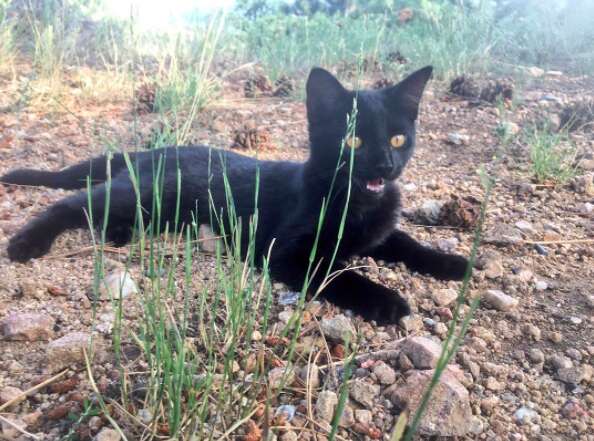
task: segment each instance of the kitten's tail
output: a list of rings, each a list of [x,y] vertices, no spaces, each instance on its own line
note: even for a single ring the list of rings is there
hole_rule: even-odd
[[[51,188],[58,188],[72,190],[86,187],[87,183],[87,177],[90,177],[92,185],[103,182],[107,179],[107,171],[106,156],[101,156],[66,168],[60,171],[49,171],[30,169],[16,169],[0,177],[0,183],[34,186],[43,186]],[[111,173],[114,175],[126,166],[124,158],[122,154],[115,154],[111,161]]]

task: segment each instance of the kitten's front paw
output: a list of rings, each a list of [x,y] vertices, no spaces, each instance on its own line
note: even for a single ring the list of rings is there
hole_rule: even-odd
[[[449,254],[444,257],[443,261],[443,265],[440,272],[439,278],[443,280],[460,280],[464,279],[468,265],[469,261],[464,257],[459,255]]]
[[[368,307],[364,310],[358,312],[367,320],[373,320],[379,325],[388,325],[397,324],[401,318],[410,315],[411,311],[407,301],[402,298],[395,292],[387,290],[385,294],[370,296]]]
[[[31,259],[45,255],[51,247],[52,241],[47,239],[47,237],[40,237],[27,230],[22,230],[10,239],[7,249],[9,260],[24,263]]]

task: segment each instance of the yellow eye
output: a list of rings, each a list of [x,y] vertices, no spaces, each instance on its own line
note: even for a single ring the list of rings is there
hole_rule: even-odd
[[[406,140],[406,136],[401,134],[392,137],[390,141],[391,145],[395,148],[399,148],[403,146],[405,144]]]
[[[346,138],[346,143],[350,148],[355,149],[359,148],[362,144],[362,139],[356,136],[350,136]]]

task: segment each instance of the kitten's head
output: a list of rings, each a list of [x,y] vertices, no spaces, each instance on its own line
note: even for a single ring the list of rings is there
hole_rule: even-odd
[[[351,113],[356,96],[358,110],[355,133],[356,137],[348,139],[344,159],[348,161],[348,148],[355,149],[355,155],[353,177],[354,189],[370,195],[383,195],[385,181],[394,181],[401,173],[412,154],[415,143],[415,122],[417,118],[420,100],[424,89],[432,73],[432,67],[428,66],[413,73],[396,85],[377,90],[361,90],[356,92],[345,89],[333,75],[321,68],[312,69],[307,82],[307,107],[311,152],[311,161],[318,170],[334,170],[337,164],[342,141],[346,134],[347,126],[347,114]]]

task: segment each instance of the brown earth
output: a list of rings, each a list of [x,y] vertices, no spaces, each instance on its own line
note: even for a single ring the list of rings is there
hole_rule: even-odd
[[[461,439],[510,440],[594,440],[594,313],[594,193],[585,180],[592,179],[594,140],[590,132],[577,130],[571,134],[585,160],[573,181],[562,185],[533,183],[528,151],[518,135],[505,149],[495,131],[502,118],[525,128],[534,121],[555,119],[565,105],[592,93],[594,82],[591,78],[545,75],[517,87],[514,108],[504,111],[490,103],[470,104],[465,99],[448,95],[446,84],[432,84],[421,110],[417,151],[401,180],[405,206],[411,211],[431,199],[446,202],[451,195],[484,199],[479,170],[483,166],[496,180],[485,221],[485,241],[479,249],[480,270],[475,271],[470,290],[471,297],[499,289],[519,302],[505,313],[482,304],[471,321],[469,331],[454,362],[462,367],[460,380],[469,393],[472,420]],[[30,218],[64,195],[66,191],[0,185],[0,322],[14,312],[36,312],[55,319],[51,341],[75,331],[91,332],[96,326],[98,342],[110,348],[113,305],[103,301],[95,312],[89,299],[94,273],[91,236],[86,230],[61,235],[48,256],[23,265],[8,261],[5,250],[8,238]],[[101,153],[108,143],[130,150],[147,138],[156,121],[155,114],[134,115],[134,106],[126,99],[81,99],[74,81],[62,104],[49,99],[19,107],[20,80],[0,79],[0,173],[25,165],[54,170]],[[368,275],[394,287],[409,299],[415,312],[407,331],[397,327],[378,328],[357,318],[348,318],[363,335],[360,353],[389,354],[384,360],[397,375],[389,384],[383,383],[373,405],[349,401],[358,421],[339,431],[343,439],[373,439],[391,431],[399,411],[391,394],[405,382],[408,359],[389,351],[402,336],[427,335],[442,341],[452,304],[439,305],[435,294],[446,288],[458,289],[459,283],[443,283],[396,268],[365,260]],[[223,97],[206,108],[193,128],[191,141],[225,148],[232,145],[234,134],[246,127],[261,127],[267,130],[267,148],[244,153],[262,158],[302,160],[307,156],[307,134],[304,104],[285,98],[242,98],[241,78],[226,78]],[[26,430],[46,439],[61,439],[71,426],[67,414],[81,412],[81,397],[89,396],[90,386],[85,370],[69,369],[54,387],[39,390],[17,405],[2,410],[1,416],[29,421]],[[48,341],[12,341],[0,340],[0,393],[10,387],[25,390],[47,377]],[[405,219],[402,227],[430,245],[469,255],[474,232],[442,225],[422,226]],[[293,429],[279,432],[280,439],[311,439],[315,431],[322,440],[324,431],[300,415],[301,397],[290,402],[298,408]],[[118,371],[109,357],[92,365],[96,382],[105,386],[116,382]],[[371,384],[381,383],[374,362],[359,361],[355,376]],[[212,257],[200,254],[195,275],[197,284],[207,283],[214,266]],[[126,323],[137,324],[143,313],[133,300],[124,311]],[[316,314],[319,321],[343,312],[326,305]],[[88,440],[106,421],[94,422],[79,437]],[[446,142],[451,132],[469,136],[460,146]],[[109,254],[108,269],[118,267],[126,248],[121,255]],[[361,429],[365,409],[373,412],[369,427]],[[17,439],[8,426],[2,423],[3,437]],[[139,268],[132,266],[132,277],[143,286]],[[333,345],[331,357],[342,357],[340,345]],[[274,320],[279,321],[283,306],[276,305]],[[336,390],[327,380],[323,389]],[[501,237],[516,236],[512,244]],[[494,155],[501,155],[501,162],[493,161]]]

